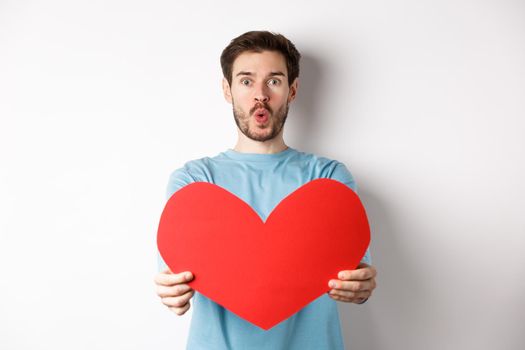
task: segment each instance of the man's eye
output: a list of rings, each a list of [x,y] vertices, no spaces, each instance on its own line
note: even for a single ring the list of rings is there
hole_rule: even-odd
[[[269,85],[277,85],[281,82],[277,79],[271,79],[268,81]]]
[[[243,79],[242,81],[241,79],[241,84],[245,85],[249,85],[250,81],[247,79]]]

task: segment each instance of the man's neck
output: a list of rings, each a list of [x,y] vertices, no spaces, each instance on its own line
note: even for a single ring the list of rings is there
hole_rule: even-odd
[[[238,138],[237,143],[233,149],[238,152],[245,153],[273,154],[281,152],[287,149],[288,147],[285,143],[282,137],[282,133],[273,139],[262,142],[249,139],[245,135],[241,134]]]

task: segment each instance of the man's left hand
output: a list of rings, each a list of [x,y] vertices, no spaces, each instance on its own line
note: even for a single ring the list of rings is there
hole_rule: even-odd
[[[345,270],[338,273],[338,279],[333,279],[328,282],[331,289],[328,293],[331,298],[338,301],[346,302],[350,302],[358,304],[362,304],[371,296],[372,292],[376,287],[376,283],[375,278],[377,273],[374,267],[365,263],[360,263],[355,270]]]

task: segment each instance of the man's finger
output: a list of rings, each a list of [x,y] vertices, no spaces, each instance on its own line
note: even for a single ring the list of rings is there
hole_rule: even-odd
[[[155,283],[161,285],[167,286],[171,286],[176,284],[188,282],[192,280],[193,279],[193,275],[191,272],[187,271],[182,273],[174,274],[161,272],[155,276]]]
[[[367,266],[359,268],[355,270],[350,270],[340,271],[338,274],[338,278],[342,280],[365,280],[370,279],[376,276],[376,269],[372,266],[368,266],[367,264]]]
[[[362,304],[368,300],[368,298],[352,298],[342,297],[338,295],[329,295],[330,297],[331,298],[337,301],[346,302],[348,303],[349,302],[357,304]]]
[[[175,313],[180,316],[187,312],[187,311],[190,307],[190,305],[189,301],[186,305],[180,308],[176,307],[169,307],[169,309]]]
[[[331,290],[328,294],[332,296],[337,296],[349,299],[364,299],[370,297],[371,293],[370,291],[354,292],[343,290]]]
[[[349,291],[356,292],[371,290],[374,288],[374,284],[373,280],[357,281],[356,280],[352,281],[345,281],[335,280],[335,287],[332,288],[334,289],[345,290]]]
[[[192,290],[190,286],[186,284],[176,284],[178,285],[169,286],[157,285],[156,290],[157,295],[162,298],[169,297],[177,297],[182,295],[191,290]]]
[[[168,297],[162,298],[162,303],[167,306],[170,307],[175,307],[180,308],[185,306],[194,294],[193,290],[190,291],[180,296],[174,297]]]

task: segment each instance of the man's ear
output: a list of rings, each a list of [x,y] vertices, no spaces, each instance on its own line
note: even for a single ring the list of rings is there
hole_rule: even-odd
[[[224,97],[230,104],[232,103],[232,99],[231,90],[228,82],[226,78],[223,77],[222,81],[222,85]]]
[[[298,78],[295,78],[295,79],[289,88],[288,103],[292,102],[296,97],[298,88]]]

